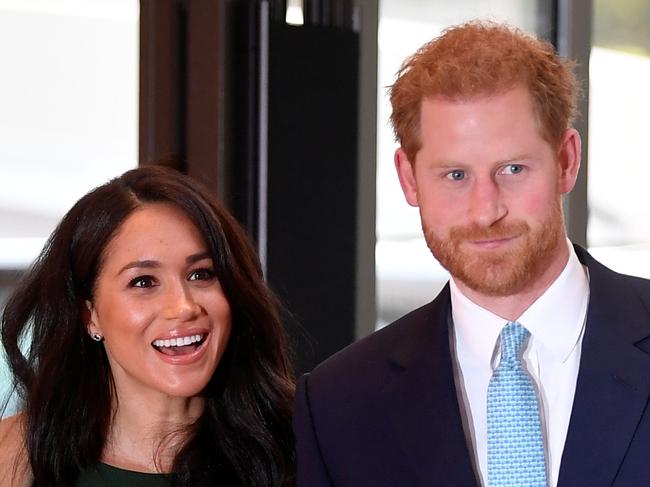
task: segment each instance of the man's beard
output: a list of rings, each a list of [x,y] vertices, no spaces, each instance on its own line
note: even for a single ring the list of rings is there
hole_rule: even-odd
[[[553,259],[564,232],[564,226],[560,200],[549,216],[536,230],[531,229],[527,222],[519,220],[506,223],[501,220],[489,227],[474,225],[467,227],[453,227],[445,238],[437,235],[423,223],[426,241],[435,258],[450,272],[453,277],[475,291],[489,296],[507,296],[521,291],[543,273]],[[517,237],[516,246],[503,250],[494,250],[486,249],[473,252],[463,246],[463,242],[496,240]]]

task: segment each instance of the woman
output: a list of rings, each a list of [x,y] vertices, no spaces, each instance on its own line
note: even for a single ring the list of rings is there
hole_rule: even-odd
[[[293,484],[294,458],[290,419],[293,388],[285,336],[274,298],[266,286],[255,253],[234,219],[196,183],[185,176],[156,167],[134,169],[85,195],[63,218],[36,262],[8,300],[2,318],[2,339],[23,407],[21,414],[0,422],[0,468],[14,485],[61,486],[83,485],[284,486]]]

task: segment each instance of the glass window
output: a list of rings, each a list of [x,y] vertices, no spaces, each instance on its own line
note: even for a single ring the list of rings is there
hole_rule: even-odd
[[[3,62],[0,80],[0,252],[0,268],[23,269],[32,261],[56,223],[74,201],[94,186],[137,164],[138,23],[139,7],[137,0],[0,0],[0,58]]]
[[[138,98],[139,0],[0,0],[0,58],[3,62],[0,83],[0,303],[2,307],[19,271],[29,266],[62,216],[76,200],[93,187],[138,164]],[[0,399],[4,398],[8,387],[7,371],[0,359]]]
[[[648,136],[650,97],[650,0],[632,0],[624,2],[609,0],[595,0],[594,5],[592,44],[590,59],[588,200],[589,209],[588,230],[588,242],[591,252],[608,266],[625,273],[646,277],[650,277],[650,192],[647,187],[650,176],[650,144]]]
[[[403,60],[427,41],[439,35],[444,28],[477,17],[508,22],[530,32],[537,32],[537,27],[545,17],[540,5],[548,2],[531,2],[519,0],[484,1],[474,0],[457,0],[453,2],[441,0],[423,2],[419,0],[380,0],[378,70],[378,118],[376,278],[378,327],[385,325],[409,311],[432,300],[448,279],[448,274],[434,259],[427,247],[422,235],[418,210],[407,205],[401,191],[393,163],[393,154],[397,147],[389,124],[390,106],[386,89],[395,80],[395,75]]]

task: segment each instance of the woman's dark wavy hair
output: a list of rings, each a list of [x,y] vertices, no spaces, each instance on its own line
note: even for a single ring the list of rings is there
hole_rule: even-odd
[[[2,339],[14,378],[14,386],[23,402],[27,450],[36,486],[73,486],[80,471],[96,463],[100,458],[111,422],[111,407],[114,391],[111,373],[104,347],[92,341],[86,330],[87,313],[83,301],[92,299],[95,281],[101,266],[103,251],[120,226],[134,210],[149,203],[168,203],[182,210],[196,226],[206,241],[221,285],[232,310],[232,330],[228,346],[205,392],[207,398],[205,412],[188,430],[187,440],[176,456],[173,466],[175,484],[183,486],[234,485],[267,487],[293,485],[295,476],[294,445],[290,419],[294,384],[287,352],[287,339],[280,318],[278,304],[265,283],[257,256],[238,223],[195,181],[171,170],[150,166],[129,171],[88,193],[73,206],[50,237],[38,259],[9,298],[2,317]]]

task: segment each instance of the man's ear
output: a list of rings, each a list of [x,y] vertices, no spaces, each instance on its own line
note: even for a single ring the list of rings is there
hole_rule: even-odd
[[[579,133],[573,127],[566,130],[558,151],[558,157],[560,166],[559,187],[561,193],[565,194],[571,191],[575,185],[577,179],[580,166],[581,154],[581,139]]]
[[[394,161],[400,183],[402,189],[407,202],[410,206],[418,207],[417,190],[417,185],[415,177],[415,171],[414,166],[408,158],[405,151],[401,147],[395,151]]]

